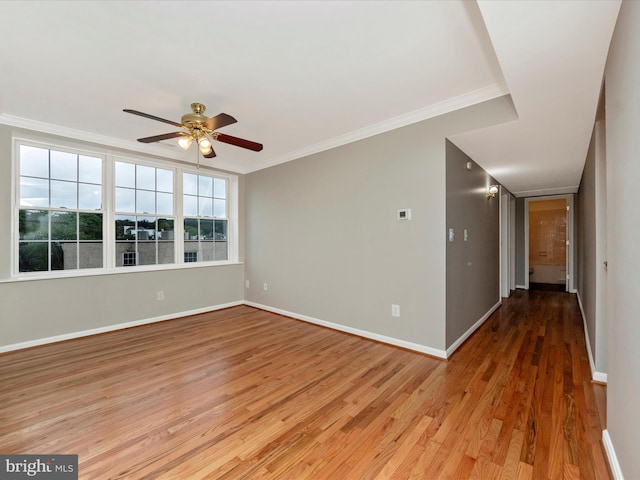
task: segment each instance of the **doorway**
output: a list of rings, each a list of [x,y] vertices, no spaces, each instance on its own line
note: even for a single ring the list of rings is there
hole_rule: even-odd
[[[527,231],[525,236],[526,250],[525,254],[526,276],[526,288],[566,291],[571,291],[570,284],[572,266],[573,262],[570,248],[571,228],[571,204],[572,197],[564,196],[547,198],[531,198],[525,200],[525,214],[527,218],[525,225]]]

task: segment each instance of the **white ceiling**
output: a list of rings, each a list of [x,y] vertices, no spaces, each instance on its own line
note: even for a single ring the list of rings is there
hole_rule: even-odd
[[[217,158],[201,162],[244,174],[510,93],[520,119],[480,131],[455,135],[452,140],[516,195],[573,192],[579,183],[595,115],[606,55],[620,5],[619,0],[553,1],[265,1],[109,1],[0,1],[0,123],[193,162],[196,148],[184,153],[172,140],[145,146],[134,139],[174,131],[172,126],[121,112],[127,107],[178,122],[193,101],[207,104],[207,116],[225,111],[239,121],[220,132],[264,143],[264,151],[257,153],[215,142]]]

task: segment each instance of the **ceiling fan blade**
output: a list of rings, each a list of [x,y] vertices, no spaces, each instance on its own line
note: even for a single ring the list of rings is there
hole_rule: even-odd
[[[204,126],[212,131],[214,131],[220,128],[238,122],[235,118],[225,113],[221,113],[217,115],[206,120],[203,124]]]
[[[144,143],[151,143],[169,139],[187,136],[190,134],[183,132],[173,132],[171,133],[157,135],[149,137],[140,138],[138,141]]]
[[[216,157],[216,154],[212,146],[210,149],[210,152],[204,155],[203,156],[203,157],[208,158],[212,158]]]
[[[263,146],[262,144],[240,138],[220,133],[217,133],[213,138],[221,142],[229,144],[254,151],[258,152],[262,150]]]
[[[144,117],[150,119],[162,122],[182,128],[183,126],[182,124],[169,120],[165,119],[138,111],[129,109],[123,109],[124,112]]]

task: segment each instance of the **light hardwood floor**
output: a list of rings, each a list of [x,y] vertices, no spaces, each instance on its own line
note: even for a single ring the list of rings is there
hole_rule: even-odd
[[[78,453],[81,479],[343,479],[605,479],[610,478],[601,442],[604,387],[591,383],[581,319],[575,297],[566,293],[517,291],[447,362],[244,306],[0,355],[0,453]]]

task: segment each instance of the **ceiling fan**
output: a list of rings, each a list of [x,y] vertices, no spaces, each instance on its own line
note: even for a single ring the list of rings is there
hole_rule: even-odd
[[[215,152],[212,146],[212,140],[218,141],[254,151],[260,151],[264,148],[262,144],[218,132],[215,130],[237,122],[236,118],[224,113],[208,118],[202,114],[206,109],[205,105],[198,103],[191,103],[192,113],[187,113],[181,117],[181,123],[179,123],[135,110],[126,109],[122,111],[172,125],[184,130],[150,137],[139,138],[138,141],[144,143],[151,143],[174,138],[179,138],[178,143],[184,150],[188,149],[195,139],[201,154],[206,158],[212,158],[216,156]]]

